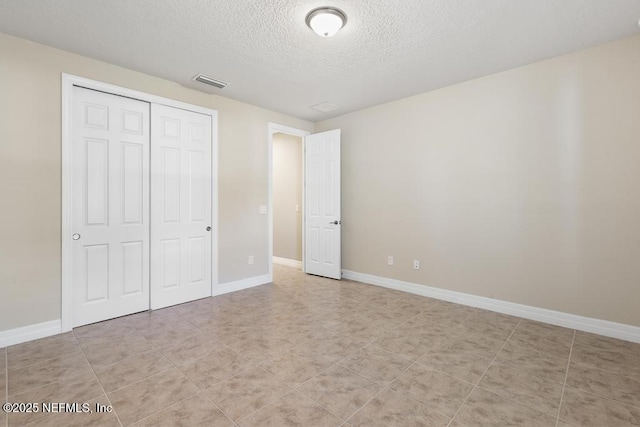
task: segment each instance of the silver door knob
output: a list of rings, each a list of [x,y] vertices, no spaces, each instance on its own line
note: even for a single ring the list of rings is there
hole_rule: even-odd
[[[328,224],[337,225],[342,224],[340,223],[342,222],[337,220],[332,222],[331,222]]]
[[[72,239],[75,240],[79,240],[81,237],[81,235],[77,233],[75,233],[72,235]]]
[[[206,229],[206,231],[211,231],[212,227],[211,226],[207,226]]]

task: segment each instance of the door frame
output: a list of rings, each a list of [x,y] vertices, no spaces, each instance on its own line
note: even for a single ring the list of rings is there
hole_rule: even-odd
[[[73,87],[78,86],[111,94],[148,102],[191,111],[211,116],[211,138],[212,174],[211,178],[212,202],[211,225],[215,231],[212,237],[212,264],[211,279],[212,295],[218,284],[218,240],[219,236],[218,221],[218,114],[216,110],[198,106],[146,93],[65,73],[61,74],[61,94],[62,98],[61,113],[62,176],[61,181],[61,250],[62,254],[61,263],[61,332],[71,331],[73,327],[73,264],[71,231],[72,233],[72,182],[73,160],[72,150],[73,144],[73,106],[74,100]]]
[[[302,271],[305,272],[305,220],[304,216],[305,194],[305,175],[304,166],[305,144],[305,137],[313,132],[311,132],[270,122],[268,124],[268,223],[269,227],[268,246],[268,270],[269,282],[273,282],[273,245],[274,241],[273,236],[273,137],[275,133],[281,133],[301,138],[302,158],[302,178],[303,176],[301,213],[302,217]]]

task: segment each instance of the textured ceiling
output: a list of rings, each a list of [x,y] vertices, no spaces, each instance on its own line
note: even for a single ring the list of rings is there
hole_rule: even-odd
[[[315,121],[601,44],[638,33],[640,0],[269,0],[0,0],[0,31],[174,81],[187,86],[268,108],[308,120]],[[305,24],[305,16],[313,8],[327,5],[339,7],[348,15],[348,23],[336,36],[326,39],[318,37]],[[190,80],[198,72],[231,83],[225,90],[209,88]],[[336,104],[340,109],[326,113],[316,111],[309,106],[324,102]]]

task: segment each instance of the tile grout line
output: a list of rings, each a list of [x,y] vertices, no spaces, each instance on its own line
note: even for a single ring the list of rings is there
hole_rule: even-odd
[[[393,381],[402,375],[412,367],[417,364],[422,356],[419,357],[414,361],[405,369],[401,372],[386,386],[379,383],[339,363],[347,359],[352,355],[366,347],[373,345],[382,351],[390,355],[404,357],[387,350],[374,344],[374,343],[383,336],[377,336],[370,341],[340,360],[304,382],[306,382],[320,375],[327,370],[336,366],[340,366],[369,381],[382,386],[380,390],[376,393],[363,405],[348,417],[344,422],[348,424],[348,419],[350,419],[358,413],[385,390],[389,390],[394,391],[390,387]],[[462,321],[452,328],[441,338],[443,338],[452,334],[454,330],[458,328],[467,320],[477,313],[474,311],[467,315]],[[330,413],[334,414],[314,399],[308,396],[299,390],[295,385],[294,389],[305,396],[310,398]],[[401,324],[403,325],[412,319],[421,315],[425,311],[422,311]],[[401,328],[397,327],[386,332],[391,332]],[[401,397],[410,400],[415,401],[410,399],[400,394]],[[427,320],[431,323],[435,323],[428,319]],[[416,402],[422,405],[424,403]],[[449,415],[441,414],[447,417]],[[433,345],[433,346],[437,345],[437,342]],[[337,417],[341,419],[343,417]],[[453,416],[450,421],[453,420]]]
[[[80,350],[85,360],[91,369],[98,384],[102,390],[106,398],[106,393],[93,369],[93,368],[89,362],[87,357],[79,343],[73,331],[70,332],[75,344]],[[17,396],[34,391],[43,389],[63,380],[58,379],[49,383],[35,387],[22,391],[15,396]],[[6,363],[7,377],[6,394],[7,392],[6,400],[8,403],[9,399],[8,388],[9,390],[8,375],[8,349],[6,353],[7,358]],[[15,370],[17,371],[30,367],[37,364],[49,363],[50,359],[47,359],[42,361],[30,364]],[[55,415],[52,413],[44,417],[29,422],[28,425],[31,425],[45,419],[51,418]],[[9,414],[7,414],[7,427],[9,426]],[[64,353],[55,357],[60,358],[67,353]]]
[[[256,413],[270,405],[290,393],[296,391],[296,389],[285,382],[279,379],[272,374],[264,368],[258,365],[254,365],[259,369],[276,378],[281,382],[289,387],[289,390],[270,401],[260,408],[252,412],[245,416],[241,419],[236,424],[241,423],[252,416]]]
[[[504,399],[508,400],[514,403],[543,414],[555,419],[555,416],[551,416],[549,412],[544,412],[534,405],[530,404],[531,403],[520,402],[511,398],[512,397],[505,396],[493,391],[478,385],[478,389],[491,393],[495,394],[500,397]],[[531,376],[539,378],[559,385],[563,382],[549,379],[535,374],[530,374]],[[506,368],[525,373],[526,371],[520,369],[520,368],[505,366]],[[517,346],[517,345],[512,343],[512,345]]]
[[[519,402],[509,397],[504,396],[489,390],[480,386],[479,382],[482,377],[478,381],[477,388],[497,395],[504,399],[506,399],[512,402],[525,407],[549,416],[549,417],[554,418],[549,413],[541,411],[540,409],[533,405],[526,403]],[[534,374],[531,376],[537,376],[538,378],[542,378],[548,381],[553,382],[557,384],[561,384],[561,382],[554,380],[550,380],[546,378],[538,376]],[[512,369],[522,372],[520,368],[516,368],[512,367]],[[522,348],[518,344],[510,343],[517,347]],[[537,353],[542,353],[541,351],[533,350]],[[525,318],[520,320],[526,320]],[[493,364],[493,361],[490,363]],[[576,332],[574,329],[574,333]],[[571,344],[570,347],[571,350]],[[566,371],[565,374],[566,377]]]
[[[378,338],[374,338],[374,339],[328,367],[319,372],[301,384],[293,385],[292,386],[293,391],[297,392],[305,397],[310,399],[316,403],[321,407],[331,414],[342,420],[344,425],[347,421],[347,420],[336,414],[331,411],[327,408],[320,402],[305,393],[299,389],[299,387],[319,376],[323,373],[332,368],[339,366],[352,372],[360,377],[369,381],[375,384],[379,384],[374,381],[340,364],[340,362],[344,361],[355,353],[361,350],[369,345],[374,342]],[[379,392],[374,395],[374,397],[378,395],[385,387],[383,387]],[[348,417],[349,418],[359,411],[360,407],[359,409]],[[367,401],[363,407],[369,402]]]
[[[568,359],[566,369],[561,396],[558,408],[558,413],[556,417],[556,427],[558,426],[560,420],[560,416],[564,395],[570,367],[573,348],[577,332],[578,331],[574,330]]]
[[[176,403],[181,403],[181,402],[199,394],[200,394],[216,408],[226,417],[232,422],[234,426],[238,426],[234,419],[224,412],[224,410],[215,403],[211,399],[201,388],[170,359],[167,356],[167,360],[199,391],[197,393],[184,399]],[[247,368],[242,370],[236,374],[225,379],[216,384],[221,383],[242,373],[246,371],[251,368]],[[234,350],[226,344],[222,343],[224,347],[226,347],[232,351],[239,355],[239,353]],[[215,350],[196,360],[199,360],[219,350]],[[163,410],[160,410],[144,418],[147,418],[158,413]]]
[[[294,393],[296,393],[304,398],[311,400],[323,409],[329,414],[337,418],[343,422],[339,425],[345,424],[346,420],[331,411],[322,404],[304,393],[297,389],[294,385],[288,392],[271,401],[267,404],[242,419],[244,421],[263,409],[284,397],[285,396]]]
[[[171,405],[172,406],[182,402],[195,396],[198,394],[202,394],[202,396],[219,410],[237,427],[237,423],[216,404],[215,404],[199,386],[195,384],[191,378],[183,372],[181,368],[179,367],[169,358],[162,352],[159,346],[152,344],[153,349],[158,352],[174,367],[146,377],[140,380],[122,387],[119,390],[132,385],[136,384],[174,368],[184,376],[184,377],[199,391]],[[216,384],[221,383],[242,373],[251,368],[247,368],[223,380]],[[149,415],[135,422],[138,423],[141,421],[159,413],[167,408],[164,408]],[[229,349],[237,354],[240,354],[225,343],[222,343],[223,348]],[[197,359],[199,360],[219,350],[214,350]]]
[[[353,413],[351,414],[345,422],[347,422],[355,416],[363,409],[373,400],[377,397],[384,391],[388,388],[388,386],[384,386],[368,400],[359,408]]]
[[[309,396],[304,393],[296,388],[294,388],[294,392],[298,393],[304,397],[309,399],[313,401],[330,414],[342,421],[343,422],[339,425],[341,426],[347,423],[347,419],[351,417],[354,414],[348,415],[350,416],[346,419],[336,414],[327,408],[321,403]],[[376,395],[378,394],[377,392]]]
[[[195,393],[169,406],[171,406],[180,403],[201,393],[205,398],[224,414],[233,424],[237,426],[234,420],[225,413],[218,405],[211,401],[204,391],[199,387],[169,358],[163,353],[161,349],[167,346],[161,346],[157,344],[150,343],[151,347],[151,350],[144,353],[157,352],[171,364],[173,368],[169,368],[148,376],[132,383],[111,391],[111,393],[121,390],[125,388],[142,382],[148,379],[164,373],[169,370],[174,368],[184,376],[199,392]],[[162,411],[167,408],[163,408],[136,421],[134,424],[150,417]],[[237,354],[240,354],[228,345],[222,342],[222,349],[225,348]],[[228,379],[238,375],[247,370],[245,369],[230,377],[220,382],[224,382]],[[219,350],[214,350],[197,359],[199,360]],[[194,325],[194,326],[201,334],[205,333]],[[140,330],[136,327],[132,325],[133,328],[140,333]],[[188,336],[184,339],[189,339],[197,334]],[[120,361],[106,366],[111,366],[121,362]],[[134,357],[137,355],[133,355],[130,357]],[[145,339],[145,336],[140,335]]]
[[[132,424],[131,425],[139,424],[141,422],[150,418],[151,417],[156,415],[164,410],[168,409],[169,407],[174,406],[180,404],[189,399],[190,399],[199,394],[203,394],[204,396],[204,393],[198,389],[199,391],[196,393],[192,395],[186,397],[158,411],[152,413],[136,421]],[[233,422],[236,426],[238,425],[229,418],[231,422]],[[224,415],[228,417],[226,414]],[[216,407],[217,409],[217,404]]]
[[[36,365],[47,363],[49,363],[51,359],[56,359],[65,356],[71,355],[71,351],[67,352],[63,352],[52,357],[35,362],[20,366],[14,369],[14,371],[22,370],[28,368],[32,368]],[[15,344],[18,345],[25,344],[36,341],[38,340],[34,340],[26,343]],[[7,365],[7,370],[6,374],[8,375],[8,362]],[[8,359],[8,346],[6,356]],[[41,339],[52,338],[50,337],[45,337]]]
[[[208,401],[224,415],[228,419],[232,422],[234,426],[238,426],[238,423],[230,416],[218,405],[199,387],[192,382],[197,388],[204,398]],[[189,377],[185,375],[185,377],[186,377],[191,381]],[[245,371],[247,370],[243,370],[241,373]]]
[[[143,378],[137,380],[118,388],[109,391],[108,393],[113,393],[121,390],[130,386],[135,385],[157,375],[162,374],[171,369],[173,369],[170,367],[168,368],[160,371],[147,376]],[[107,367],[109,366],[113,366],[119,363],[120,362],[115,362],[114,364],[106,365]],[[138,356],[141,354],[132,356],[133,357]],[[101,383],[100,379],[98,377],[98,381]],[[125,360],[127,359],[122,359]],[[96,376],[97,378],[97,373]],[[106,394],[106,389],[105,392]]]
[[[406,368],[391,380],[388,385],[384,386],[370,399],[356,411],[347,418],[350,419],[356,415],[385,390],[390,390],[394,392],[390,387],[393,382],[394,381],[406,372],[412,367],[418,363],[418,361],[422,356],[414,361]],[[399,356],[379,347],[383,351],[391,355]],[[399,395],[403,398],[408,400],[412,400],[405,397],[401,395]],[[377,384],[382,385],[370,379],[369,380]],[[345,367],[347,369],[358,374],[358,373],[350,369]],[[451,422],[453,418],[449,421]],[[349,420],[344,420],[347,422]],[[436,411],[434,412],[441,413]]]
[[[625,402],[604,394],[599,394],[595,392],[575,387],[570,388],[574,388],[581,393],[584,394],[602,399],[619,404],[624,406],[633,408],[640,409],[640,404],[638,405],[633,404]],[[581,364],[573,362],[573,365],[576,365],[591,369],[592,370],[598,370],[606,372],[610,374],[622,376],[631,379],[635,381],[636,379],[633,377],[624,376],[615,372],[600,369],[587,364]]]
[[[339,363],[347,359],[357,352],[370,345],[380,337],[375,337],[361,347],[324,369],[320,371],[315,375],[309,378],[304,383],[298,384],[283,382],[291,387],[291,391],[284,394],[283,396],[292,392],[296,392],[301,395],[312,400],[324,409],[329,413],[346,422],[346,420],[332,412],[321,404],[321,403],[299,390],[299,387],[303,384],[317,377],[326,371],[334,367],[339,366],[344,368],[367,380],[377,384],[379,384]],[[387,387],[382,387],[375,395],[360,408],[348,417],[350,418],[379,394]],[[242,419],[245,420],[268,405],[265,405],[264,407],[257,410]],[[258,365],[257,366],[272,375],[269,371]],[[270,404],[276,401],[275,400],[269,403]],[[381,350],[386,352],[386,350],[382,349]]]
[[[340,366],[345,367],[342,365],[340,365],[341,362],[347,359],[357,352],[361,350],[370,345],[378,339],[376,337],[362,346],[350,353],[346,356],[340,359],[326,368],[323,369],[316,374],[306,380],[302,383],[298,385],[294,385],[293,388],[297,390],[298,386],[303,384],[320,375],[333,367]],[[367,378],[359,374],[357,374],[364,378]]]
[[[113,412],[121,426],[125,426],[124,425],[118,414],[107,393],[101,381],[97,375],[92,364],[90,363],[88,358],[84,350],[78,341],[75,334],[72,329],[71,333],[76,343],[82,352],[83,356],[84,356],[87,363],[90,367],[107,401],[112,408]]]
[[[518,318],[518,322],[513,329],[497,353],[474,385],[474,386],[458,409],[448,424],[447,427],[451,426],[451,424],[458,415],[467,402],[472,393],[474,392],[488,371],[504,348],[511,337],[515,332],[522,320],[522,318]]]
[[[584,362],[573,362],[573,364],[578,366],[605,373],[635,380],[640,382],[640,375],[631,375],[625,374],[621,372],[603,368],[595,365]],[[598,394],[592,393],[590,393],[596,395]]]
[[[347,422],[346,419],[338,415],[330,410],[326,407],[320,402],[319,402],[296,388],[295,387],[294,391],[306,398],[307,398],[313,401],[330,414],[342,421],[342,425]]]

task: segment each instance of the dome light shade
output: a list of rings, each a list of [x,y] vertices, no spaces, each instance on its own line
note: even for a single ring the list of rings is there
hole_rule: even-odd
[[[307,25],[318,35],[324,37],[330,37],[337,33],[346,23],[347,19],[345,14],[339,9],[331,7],[322,7],[313,10],[307,15],[306,20]]]

